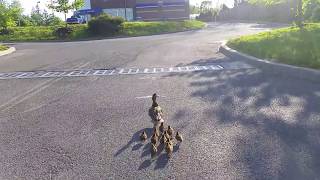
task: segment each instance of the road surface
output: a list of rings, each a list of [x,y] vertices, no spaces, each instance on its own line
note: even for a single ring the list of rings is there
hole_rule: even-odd
[[[59,43],[22,43],[12,44],[18,49],[15,53],[0,58],[0,136],[0,179],[147,179],[151,178],[164,179],[307,179],[320,179],[320,84],[287,77],[277,76],[244,63],[236,59],[230,59],[219,53],[218,48],[221,41],[241,35],[260,32],[276,26],[262,24],[228,23],[213,23],[203,30],[163,35],[129,38],[92,41]],[[161,152],[155,160],[151,161],[149,152],[150,144],[139,142],[139,134],[144,130],[150,133],[152,126],[147,110],[151,105],[150,97],[155,91],[160,95],[159,103],[164,109],[166,123],[183,134],[184,142],[174,148],[173,158],[167,159],[165,153]]]

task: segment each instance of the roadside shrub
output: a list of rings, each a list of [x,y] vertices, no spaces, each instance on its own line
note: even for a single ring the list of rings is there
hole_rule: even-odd
[[[3,51],[8,49],[10,48],[4,45],[1,45],[0,43],[0,51]]]
[[[74,30],[70,27],[61,27],[57,29],[56,29],[54,33],[57,37],[61,39],[65,39],[70,36],[73,31]]]
[[[320,20],[320,6],[317,6],[313,11],[311,19],[315,22],[319,22]]]
[[[112,17],[106,14],[103,14],[89,21],[88,25],[88,29],[92,34],[97,35],[111,35],[116,33],[120,31],[122,27],[123,26],[121,26],[124,21],[124,19],[120,17]]]
[[[4,29],[0,29],[0,35],[6,35],[13,34],[13,30],[6,28],[2,28]]]

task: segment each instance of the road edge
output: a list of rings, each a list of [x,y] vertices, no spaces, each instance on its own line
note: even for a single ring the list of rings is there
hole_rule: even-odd
[[[283,64],[269,61],[261,59],[242,53],[227,46],[227,41],[225,41],[220,45],[219,49],[219,53],[220,52],[226,56],[233,58],[237,58],[238,59],[246,62],[265,71],[281,76],[292,77],[298,78],[303,80],[307,80],[316,82],[320,82],[320,71],[308,68],[301,67],[297,67],[292,65]]]
[[[9,49],[2,51],[0,51],[0,57],[6,55],[10,54],[16,51],[16,48],[14,47],[10,47]]]

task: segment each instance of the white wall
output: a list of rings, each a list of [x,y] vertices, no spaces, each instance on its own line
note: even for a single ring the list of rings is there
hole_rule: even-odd
[[[84,7],[80,9],[91,9],[91,2],[90,1],[92,0],[84,0]]]

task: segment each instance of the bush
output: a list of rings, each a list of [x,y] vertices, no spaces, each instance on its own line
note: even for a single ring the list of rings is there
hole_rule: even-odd
[[[13,30],[4,28],[2,29],[0,29],[0,35],[6,35],[13,34]]]
[[[0,43],[0,51],[3,51],[8,49],[10,48],[4,45],[1,45]]]
[[[88,26],[89,31],[95,35],[111,35],[116,33],[120,31],[122,27],[123,26],[121,26],[124,21],[124,19],[120,17],[112,17],[106,14],[103,14],[89,21]]]
[[[317,6],[313,11],[311,19],[313,20],[311,21],[318,22],[320,21],[320,6]]]
[[[74,30],[70,27],[61,27],[57,29],[56,29],[54,33],[57,37],[61,39],[65,39],[70,36],[73,31]]]

